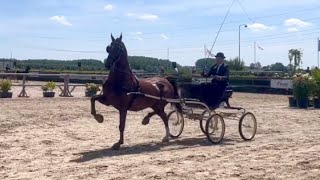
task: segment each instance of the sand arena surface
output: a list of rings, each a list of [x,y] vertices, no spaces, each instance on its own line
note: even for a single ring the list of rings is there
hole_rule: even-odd
[[[39,87],[26,88],[31,98],[25,99],[16,97],[20,88],[14,87],[14,99],[0,99],[0,179],[122,179],[283,179],[318,179],[320,175],[320,110],[306,110],[288,109],[286,96],[236,93],[231,100],[232,104],[244,107],[255,114],[258,122],[258,132],[253,141],[244,142],[239,136],[237,122],[226,120],[226,129],[225,140],[219,145],[211,145],[202,133],[197,122],[186,119],[185,129],[180,138],[172,140],[168,143],[160,143],[165,131],[162,121],[156,115],[146,127],[141,124],[142,119],[150,110],[138,112],[130,112],[127,117],[125,136],[125,143],[119,152],[111,151],[110,148],[119,138],[118,126],[119,118],[118,112],[112,107],[107,107],[97,103],[97,111],[105,116],[104,124],[98,124],[90,114],[90,100],[84,97],[84,88],[75,88],[75,98],[65,98],[43,99]]]

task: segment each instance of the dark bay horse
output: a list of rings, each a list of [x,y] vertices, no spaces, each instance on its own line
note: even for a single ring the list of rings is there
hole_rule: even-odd
[[[119,150],[121,145],[124,143],[124,134],[127,112],[128,111],[140,111],[147,108],[153,109],[153,112],[150,113],[143,119],[142,124],[147,125],[150,119],[153,115],[159,115],[164,122],[166,133],[161,142],[168,142],[170,134],[168,124],[168,117],[164,110],[165,106],[169,103],[163,100],[157,100],[138,95],[126,95],[130,92],[140,92],[142,93],[160,97],[173,98],[178,98],[177,88],[174,82],[170,81],[166,78],[157,77],[138,80],[129,67],[127,50],[122,40],[122,34],[116,39],[111,35],[112,43],[105,49],[109,54],[105,62],[105,67],[110,70],[110,72],[107,80],[103,85],[102,95],[98,95],[91,98],[91,113],[99,123],[103,123],[103,116],[96,113],[95,102],[96,101],[108,106],[112,106],[118,110],[120,115],[120,121],[119,125],[120,137],[119,141],[112,146],[112,150]],[[174,106],[178,111],[182,111],[180,103]]]
[[[30,69],[31,70],[30,66],[27,66],[25,70],[19,70],[15,71],[10,69],[11,68],[6,67],[6,69],[5,73],[29,73]],[[18,77],[23,77],[21,76],[17,76],[19,75],[13,76],[11,76],[7,75],[9,76],[4,76],[3,78],[12,80],[16,80],[17,83],[18,81]]]

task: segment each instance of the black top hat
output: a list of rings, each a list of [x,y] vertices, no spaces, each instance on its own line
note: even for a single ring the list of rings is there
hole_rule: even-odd
[[[225,58],[224,54],[222,52],[218,52],[215,57],[218,57]]]

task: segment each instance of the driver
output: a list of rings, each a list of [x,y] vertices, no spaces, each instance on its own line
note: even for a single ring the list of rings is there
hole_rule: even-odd
[[[202,72],[202,76],[206,77],[210,77],[213,76],[213,78],[210,84],[206,85],[203,89],[204,90],[203,95],[204,95],[204,99],[208,105],[212,107],[218,105],[219,102],[222,97],[225,90],[229,83],[229,70],[228,66],[224,61],[225,57],[223,53],[219,52],[215,57],[216,57],[216,64],[211,67],[209,72],[207,74]]]

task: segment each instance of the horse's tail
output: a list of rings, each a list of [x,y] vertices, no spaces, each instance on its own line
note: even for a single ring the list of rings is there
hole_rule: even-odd
[[[178,86],[176,80],[171,78],[172,77],[166,77],[166,78],[172,85],[174,89],[174,98],[180,99],[180,96],[178,92]],[[171,105],[174,105],[179,113],[182,113],[182,105],[179,103],[171,103]]]

